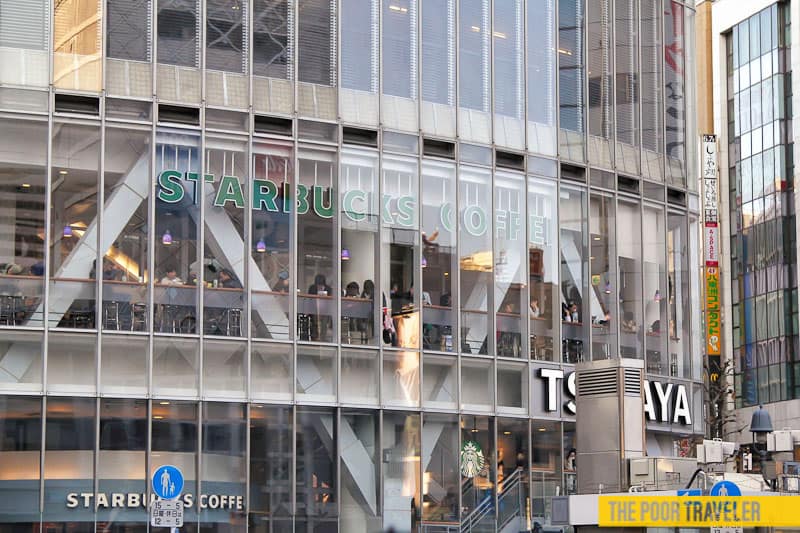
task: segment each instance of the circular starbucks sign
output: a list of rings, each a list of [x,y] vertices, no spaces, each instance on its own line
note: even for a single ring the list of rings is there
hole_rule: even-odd
[[[476,476],[484,469],[485,463],[485,458],[482,450],[479,444],[475,441],[463,441],[460,453],[460,471],[463,477],[472,478]]]

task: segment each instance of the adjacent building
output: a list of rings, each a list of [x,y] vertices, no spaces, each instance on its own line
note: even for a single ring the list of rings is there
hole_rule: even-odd
[[[0,0],[0,532],[147,531],[151,473],[168,463],[183,470],[187,531],[520,531],[550,524],[550,497],[575,490],[575,362],[627,356],[646,361],[647,448],[651,455],[683,455],[704,424],[696,127],[694,121],[694,9],[676,0],[95,0]],[[768,19],[777,32],[787,22],[776,7]],[[768,40],[765,53],[783,54],[778,41]],[[790,294],[775,287],[775,298],[788,305]]]
[[[797,298],[797,225],[794,177],[795,146],[794,109],[798,109],[792,73],[799,57],[793,45],[797,40],[799,5],[795,2],[717,0],[697,7],[712,16],[708,28],[712,54],[714,130],[718,137],[720,180],[719,193],[720,197],[724,322],[724,351],[727,361],[726,370],[730,374],[726,439],[748,443],[753,436],[747,431],[754,408],[762,404],[769,410],[775,429],[800,427],[800,365],[798,361]]]

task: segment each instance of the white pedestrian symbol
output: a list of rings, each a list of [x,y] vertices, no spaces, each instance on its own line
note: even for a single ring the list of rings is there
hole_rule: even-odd
[[[174,491],[175,486],[174,483],[171,483],[169,471],[166,469],[164,469],[160,478],[162,490],[163,494],[171,496]]]
[[[722,484],[718,493],[719,496],[728,496],[728,491],[726,485]]]

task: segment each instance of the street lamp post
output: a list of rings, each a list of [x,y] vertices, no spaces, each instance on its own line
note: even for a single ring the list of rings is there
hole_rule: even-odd
[[[759,408],[753,412],[750,425],[750,430],[753,435],[753,447],[758,451],[760,470],[763,478],[771,488],[772,482],[766,478],[765,466],[767,461],[767,435],[773,432],[771,418],[767,410],[765,410],[761,404]]]

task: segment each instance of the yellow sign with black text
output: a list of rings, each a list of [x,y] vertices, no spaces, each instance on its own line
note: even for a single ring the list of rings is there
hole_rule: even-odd
[[[800,499],[796,496],[746,496],[726,497],[648,496],[644,495],[630,496],[601,496],[598,501],[598,525],[602,527],[688,527],[699,528],[722,527],[793,527],[800,526],[800,514],[797,510]]]

